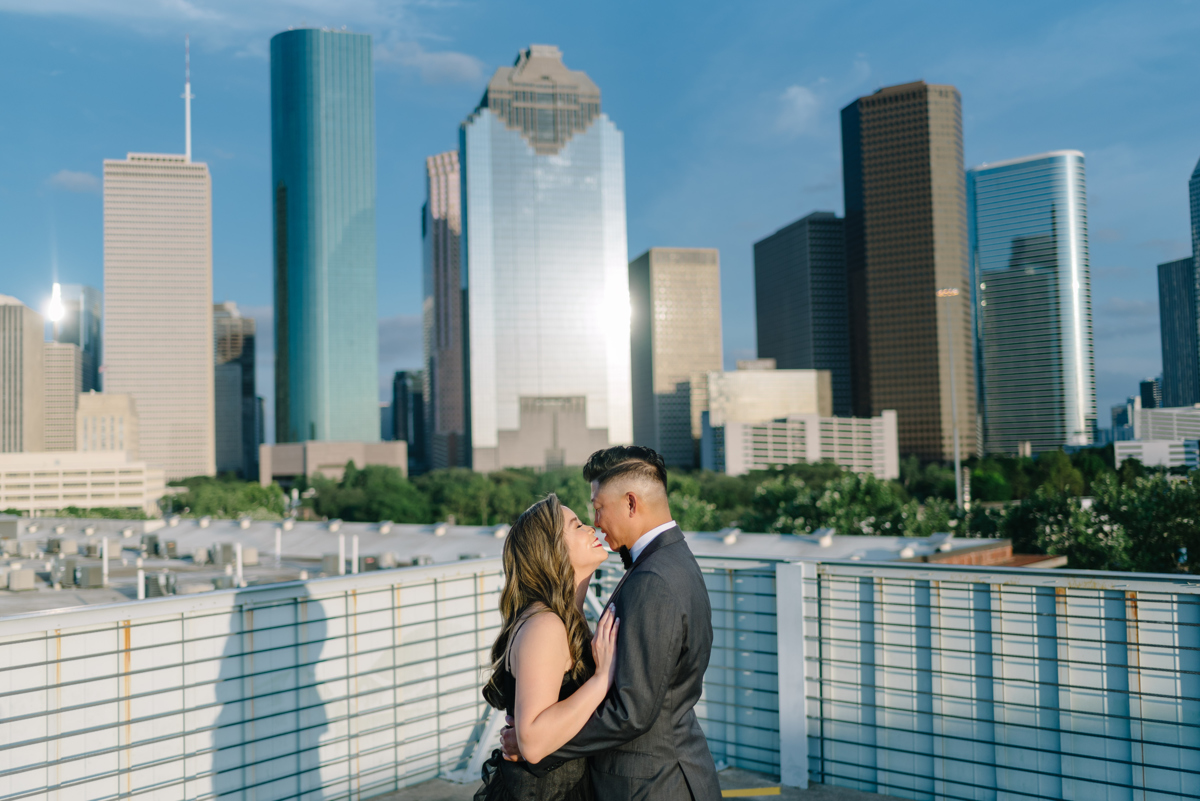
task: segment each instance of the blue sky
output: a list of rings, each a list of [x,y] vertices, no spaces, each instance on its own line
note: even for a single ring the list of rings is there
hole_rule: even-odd
[[[1189,254],[1187,180],[1200,154],[1200,6],[1195,2],[1122,3],[1014,2],[999,4],[874,2],[594,3],[324,0],[0,0],[0,291],[40,308],[54,280],[102,285],[101,161],[130,151],[183,152],[182,51],[184,33],[192,35],[194,158],[209,163],[214,185],[214,299],[236,301],[260,320],[260,392],[271,398],[271,256],[268,49],[269,36],[290,26],[344,26],[374,35],[376,65],[379,291],[381,375],[420,364],[420,224],[424,156],[456,147],[458,123],[473,109],[490,74],[531,42],[559,45],[570,68],[586,70],[602,89],[604,109],[625,134],[630,257],[652,246],[717,247],[721,251],[726,361],[755,353],[752,242],[814,209],[842,211],[838,110],[859,95],[913,79],[955,84],[963,94],[966,165],[1061,149],[1086,153],[1098,397],[1101,420],[1143,377],[1161,372],[1155,264]]]

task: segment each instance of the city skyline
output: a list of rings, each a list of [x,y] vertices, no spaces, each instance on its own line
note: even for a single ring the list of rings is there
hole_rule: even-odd
[[[1188,249],[1164,243],[1162,254],[1152,254],[1134,260],[1129,258],[1124,266],[1111,264],[1114,259],[1108,259],[1106,265],[1099,254],[1106,248],[1118,254],[1116,260],[1121,261],[1121,248],[1128,248],[1112,240],[1119,239],[1127,243],[1131,239],[1127,228],[1125,234],[1120,233],[1128,219],[1122,219],[1120,227],[1111,224],[1112,215],[1136,219],[1147,214],[1144,201],[1147,193],[1135,191],[1115,205],[1110,200],[1106,212],[1104,203],[1105,182],[1108,182],[1110,194],[1113,184],[1111,170],[1122,160],[1129,162],[1129,152],[1111,152],[1111,144],[1108,151],[1103,150],[1103,145],[1092,145],[1088,139],[1092,133],[1081,131],[1069,137],[1055,133],[1054,117],[1033,127],[1038,139],[1053,147],[1077,146],[1089,155],[1091,165],[1090,190],[1094,194],[1100,193],[1099,201],[1093,198],[1093,263],[1097,263],[1097,287],[1107,282],[1109,288],[1097,291],[1098,347],[1097,347],[1098,384],[1102,396],[1102,407],[1114,400],[1129,394],[1130,385],[1147,374],[1157,373],[1157,325],[1154,325],[1153,309],[1146,311],[1148,307],[1158,307],[1153,291],[1153,265],[1173,256],[1186,255]],[[978,74],[971,78],[972,67],[959,64],[958,69],[967,73],[967,80],[956,74],[949,61],[941,60],[934,65],[938,70],[920,63],[914,69],[911,59],[900,58],[895,53],[876,55],[882,51],[877,32],[864,31],[862,47],[867,50],[863,58],[871,66],[859,78],[856,88],[847,91],[845,77],[841,79],[839,88],[820,83],[820,78],[811,78],[811,71],[829,71],[831,77],[833,74],[834,60],[815,54],[811,66],[779,72],[779,92],[771,97],[778,99],[786,95],[796,101],[791,108],[798,116],[790,119],[794,128],[805,128],[809,133],[793,133],[786,137],[768,125],[777,120],[762,118],[764,130],[776,137],[772,147],[800,143],[807,145],[827,138],[830,124],[835,124],[835,109],[836,104],[864,91],[870,91],[871,84],[895,83],[913,73],[955,84],[964,93],[966,150],[967,150],[966,165],[1019,155],[1020,152],[1037,152],[1037,147],[1025,144],[1028,133],[1017,133],[1012,126],[1002,133],[985,135],[979,127],[979,120],[1000,113],[1007,101],[1004,96],[997,96],[995,86],[979,85]],[[822,191],[805,191],[792,194],[800,194],[802,197],[787,200],[787,205],[779,205],[757,224],[758,229],[733,237],[734,246],[719,242],[723,265],[726,267],[722,276],[722,305],[725,312],[726,362],[739,355],[751,354],[754,347],[753,325],[755,316],[747,312],[745,285],[753,285],[745,281],[746,267],[748,267],[751,242],[786,223],[790,214],[793,219],[816,207],[828,207],[836,212],[839,210],[840,202],[822,200],[821,192],[826,192],[826,197],[840,195],[839,187],[822,189]],[[402,313],[382,314],[384,326],[391,326],[391,336],[384,338],[391,343],[399,343],[409,351],[407,366],[414,367],[420,365],[420,325],[411,323],[419,312],[419,306],[412,302],[404,303],[402,291],[396,291],[396,281],[412,283],[418,247],[395,248],[386,246],[387,237],[415,236],[412,225],[390,224],[392,231],[380,230],[380,252],[387,248],[391,264],[380,258],[380,306],[384,306],[387,312],[403,309]],[[204,134],[197,132],[196,146],[199,152],[228,144],[230,130],[228,123],[222,128],[220,119],[222,106],[229,100],[230,89],[234,99],[246,96],[244,91],[251,81],[242,79],[239,85],[229,86],[229,67],[222,66],[224,44],[215,44],[210,37],[198,36],[192,40],[197,52],[192,61],[205,65],[208,75],[204,82],[198,78],[192,83],[200,100],[197,101],[197,120],[204,120],[208,129]],[[642,153],[638,155],[631,143],[629,173],[630,174],[630,253],[640,253],[643,246],[656,246],[656,245],[681,246],[712,246],[713,236],[695,236],[696,223],[679,226],[677,234],[660,234],[646,229],[671,222],[679,213],[659,204],[654,208],[660,212],[647,218],[646,211],[650,201],[644,192],[635,191],[632,181],[640,181],[644,190],[647,181],[654,177],[652,170],[635,170],[635,160],[646,166],[649,153],[644,148],[650,139],[643,133],[638,140],[642,141]],[[164,119],[169,123],[173,142],[182,138],[178,123],[178,72],[173,72],[179,63],[179,36],[168,42],[163,36],[146,32],[127,35],[137,38],[137,42],[150,42],[145,49],[163,53],[170,53],[170,60],[163,59],[163,85],[169,85],[170,95],[166,91],[157,97],[142,92],[137,98],[138,108],[145,108],[141,114],[149,115],[152,120]],[[1169,170],[1163,164],[1167,158],[1156,158],[1151,175],[1158,177],[1161,172],[1175,173],[1167,176],[1170,180],[1161,182],[1165,188],[1160,193],[1165,199],[1159,206],[1170,210],[1170,216],[1178,217],[1177,223],[1186,219],[1186,177],[1198,153],[1187,152],[1179,158],[1187,162],[1187,167]],[[87,165],[67,162],[64,168],[68,173],[79,173],[82,177],[61,174],[49,187],[36,187],[43,193],[54,192],[45,203],[56,204],[56,209],[65,209],[67,206],[84,206],[93,195],[86,193],[69,194],[64,187],[75,180],[77,188],[85,188]],[[395,91],[398,85],[411,96],[427,91],[419,86],[419,68],[396,66],[395,62],[377,58],[377,69],[381,75],[389,79],[391,90]],[[245,167],[245,157],[235,152],[232,158],[225,158],[226,180],[232,182],[227,196],[223,191],[215,192],[219,204],[215,207],[215,216],[220,217],[221,204],[227,203],[236,208],[234,204],[243,203],[236,191],[240,181],[245,181],[241,174],[230,173],[229,169]],[[222,290],[222,281],[217,279],[217,292],[214,300],[237,300],[250,313],[260,317],[259,311],[271,300],[253,291]],[[1117,352],[1120,348],[1132,349],[1135,346],[1111,342],[1114,326],[1148,326],[1148,335],[1141,333],[1141,344],[1133,350],[1132,356],[1124,357]],[[606,104],[622,103],[625,107],[632,101],[640,102],[647,90],[631,88],[629,80],[620,73],[614,79],[622,88],[620,91],[607,91]],[[57,222],[62,247],[60,248],[61,273],[67,269],[68,249],[78,247],[79,240],[86,241],[86,237],[67,236],[67,223],[71,221],[71,210],[61,212]],[[459,83],[452,83],[437,90],[445,95],[473,95],[478,89],[472,87],[481,85],[486,69],[476,72]],[[1063,11],[1060,22],[1048,25],[1048,32],[1030,38],[1030,48],[1037,54],[1043,51],[1037,42],[1044,42],[1061,35],[1062,20],[1079,19],[1080,11]],[[1097,14],[1090,30],[1103,36],[1115,23],[1112,20],[1126,19],[1119,8],[1109,8],[1104,14]],[[394,176],[399,153],[392,153],[394,146],[383,147],[383,139],[380,137],[380,183],[388,182],[384,173],[391,169]],[[750,204],[760,210],[765,200],[780,198],[771,176],[758,174],[755,180],[762,184],[762,196]],[[1105,372],[1105,363],[1121,357],[1128,360],[1139,356],[1140,364],[1126,369],[1126,378],[1112,378],[1112,371]],[[575,52],[576,44],[568,44],[573,38],[571,35],[544,36],[524,35],[517,41],[556,41],[571,52]],[[1141,273],[1141,284],[1148,284],[1148,293],[1135,288],[1131,291],[1112,290],[1114,281],[1122,275],[1127,277],[1120,280],[1134,286],[1134,273]],[[420,160],[429,152],[437,152],[436,146],[416,156],[404,156],[403,171],[409,172],[420,169]],[[643,128],[648,125],[663,125],[666,120],[644,113],[641,120],[636,117],[625,122]],[[263,283],[264,278],[269,281],[269,271],[263,271],[262,266],[256,266],[256,270],[241,270],[249,281]],[[21,287],[8,290],[32,306],[38,307],[38,298],[33,291],[24,291]],[[61,281],[101,284],[91,275],[58,275]],[[612,65],[604,64],[604,59],[596,59],[594,55],[586,62],[591,71],[612,71]],[[670,68],[663,65],[653,65],[663,71],[661,78],[654,72],[646,73],[651,82],[657,84],[673,75]],[[229,254],[229,258],[217,260],[219,267],[228,270],[228,266],[245,259],[241,252]],[[246,53],[241,60],[240,71],[253,73],[254,53]],[[427,138],[439,140],[445,150],[447,125],[438,121],[438,131]],[[494,61],[503,61],[506,57],[498,53],[500,42],[488,45],[481,53],[497,53],[489,56]],[[1074,114],[1095,115],[1084,100],[1070,106]],[[22,25],[35,27],[48,21],[35,17],[14,17]],[[1073,73],[1075,82],[1086,82],[1095,78],[1088,78],[1087,68],[1081,66],[1079,72]],[[51,275],[36,282],[37,292],[46,293]],[[56,30],[71,30],[71,19],[59,20]],[[737,102],[723,91],[720,94],[727,106],[736,107]],[[171,141],[165,141],[159,150],[178,150],[181,148]],[[807,89],[817,102],[804,107],[803,98]],[[391,364],[380,363],[382,378],[390,375]],[[1161,225],[1163,229],[1180,228],[1186,234],[1186,224]],[[238,239],[236,228],[222,240],[232,242]],[[1164,63],[1173,57],[1171,48],[1163,48]],[[253,120],[240,120],[237,128],[250,128]],[[246,35],[247,38],[258,38],[260,44],[265,44],[267,36]],[[1110,216],[1108,225],[1096,223],[1106,213]],[[701,193],[710,206],[717,196]],[[584,43],[583,48],[595,54],[595,44]],[[222,241],[220,224],[216,228],[216,242]],[[247,195],[264,194],[260,185]],[[737,158],[755,157],[754,154],[734,153]],[[1168,234],[1166,237],[1157,237],[1158,240],[1170,239],[1170,230],[1155,232]],[[799,73],[809,73],[811,79],[801,81]],[[748,22],[751,29],[758,24],[761,30],[761,20]],[[92,203],[91,217],[98,217],[95,203]],[[946,31],[929,36],[940,37],[944,43]],[[47,236],[40,243],[42,251],[46,251]],[[634,204],[642,204],[642,213],[635,212]],[[798,111],[803,108],[810,108],[808,117]],[[380,221],[385,217],[384,206],[380,205]],[[125,123],[126,139],[133,133]],[[511,43],[504,43],[505,52],[511,52]],[[120,150],[133,149],[130,145],[120,144]],[[46,169],[38,180],[47,182]],[[221,161],[217,156],[206,156],[210,161]],[[990,138],[991,142],[980,145],[980,139]],[[1182,242],[1187,238],[1176,233],[1174,236]],[[268,325],[269,331],[271,322],[260,319],[260,324]],[[1094,155],[1097,146],[1102,149],[1102,155]],[[104,132],[104,126],[100,126],[101,135],[114,135]],[[259,61],[259,73],[263,73],[263,62]],[[223,284],[236,286],[229,283],[228,272]],[[120,132],[121,128],[116,126],[111,127],[113,132]],[[270,248],[270,235],[263,237]],[[1146,241],[1157,238],[1149,235],[1143,236]],[[846,55],[846,59],[857,58],[857,54]],[[416,192],[421,193],[419,180],[416,184]],[[840,97],[843,99],[830,102],[830,97]],[[432,121],[422,125],[433,129]],[[390,281],[392,290],[383,291]],[[388,359],[389,355],[383,354],[380,362]],[[478,40],[469,47],[479,48]],[[784,167],[791,167],[795,162],[784,163]],[[1194,150],[1195,144],[1187,146],[1188,151]],[[145,137],[145,132],[137,132],[138,137]],[[971,122],[979,135],[973,134]],[[154,132],[155,126],[150,126],[147,131]],[[219,190],[221,175],[217,174]],[[832,77],[828,83],[838,83]],[[696,173],[696,180],[700,180],[701,174]],[[472,56],[477,63],[480,56]],[[780,173],[790,174],[786,168]],[[270,361],[269,356],[259,362]],[[1032,101],[1045,102],[1034,97]],[[91,166],[93,176],[97,170]],[[412,187],[404,189],[406,192],[412,191]],[[750,336],[746,337],[746,330],[750,330]],[[58,175],[58,170],[48,175]],[[391,215],[392,222],[398,217]],[[403,181],[403,185],[414,182]],[[622,114],[623,121],[628,114]],[[822,163],[829,163],[828,157]],[[390,167],[383,162],[390,161]],[[269,347],[269,343],[264,343],[264,347]],[[258,124],[259,130],[262,130],[262,125]],[[989,146],[988,152],[982,151]],[[208,44],[199,44],[208,40]],[[45,222],[38,221],[44,227]],[[1108,384],[1108,390],[1102,388]],[[395,357],[395,350],[390,357]]]

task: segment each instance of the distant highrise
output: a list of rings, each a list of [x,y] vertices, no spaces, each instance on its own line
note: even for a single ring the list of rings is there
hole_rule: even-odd
[[[141,426],[140,457],[153,467],[164,469],[168,480],[215,473],[211,294],[212,290],[211,179],[206,164],[191,162],[187,155],[129,154],[126,160],[104,160],[104,391],[131,394],[137,403]]]
[[[60,318],[52,322],[54,342],[77,344],[81,351],[82,391],[101,390],[99,369],[102,363],[102,316],[103,298],[101,292],[93,287],[76,284],[56,285],[56,291],[60,300]]]
[[[0,452],[43,451],[45,397],[44,360],[44,321],[42,316],[13,297],[0,295]]]
[[[76,409],[83,382],[83,353],[77,345],[69,343],[44,342],[44,426],[43,451],[74,451],[76,447]]]
[[[719,252],[714,249],[682,248],[652,248],[629,264],[629,289],[631,301],[631,351],[634,442],[656,449],[669,466],[691,469],[698,466],[702,429],[701,416],[708,404],[707,374],[722,369],[722,344]]]
[[[1200,402],[1200,324],[1197,319],[1197,292],[1194,257],[1158,264],[1158,283],[1163,375],[1161,388],[1164,406],[1169,408],[1193,405]]]
[[[370,35],[332,30],[298,29],[277,34],[271,41],[271,97],[275,276],[276,442],[313,440],[378,441],[379,435],[375,212],[376,194],[373,77]]]
[[[1140,382],[1139,387],[1139,393],[1141,401],[1141,407],[1144,409],[1157,409],[1163,407],[1163,400],[1160,380],[1156,378],[1147,378]]]
[[[429,442],[429,464],[432,469],[470,465],[470,456],[466,432],[465,361],[463,319],[463,288],[460,252],[461,228],[460,177],[458,151],[450,151],[426,158],[426,202],[422,211],[423,276],[424,291],[423,320],[425,367],[422,391]]]
[[[979,349],[978,384],[985,450],[1016,455],[1024,441],[1034,453],[1072,445],[1091,445],[1096,417],[1096,405],[1084,154],[1069,149],[975,167],[966,174]]]
[[[886,409],[896,410],[900,453],[941,460],[953,457],[954,407],[964,456],[976,451],[976,406],[963,173],[961,99],[957,88],[918,82],[884,88],[842,109],[842,128],[847,274],[854,415],[873,418]],[[943,287],[960,290],[957,296],[942,298],[934,296]],[[951,399],[951,341],[956,405]]]
[[[393,396],[389,409],[392,416],[393,439],[406,442],[410,474],[418,474],[425,471],[427,463],[426,429],[426,414],[423,389],[425,385],[423,371],[396,371],[393,377]]]
[[[754,259],[758,356],[775,359],[778,369],[821,369],[830,371],[833,384],[833,415],[849,416],[852,410],[844,221],[830,212],[814,212],[754,244]]]
[[[475,111],[461,124],[459,161],[463,174],[463,265],[469,354],[466,387],[473,468],[482,471],[512,466],[543,468],[581,464],[598,448],[632,441],[628,265],[626,237],[623,135],[600,109],[600,90],[585,73],[565,68],[558,47],[535,45],[519,54],[514,66],[497,69]]]
[[[213,304],[216,455],[217,471],[236,473],[246,481],[258,477],[257,461],[259,441],[257,420],[258,406],[255,375],[255,348],[256,324],[254,319],[242,316],[235,302]]]

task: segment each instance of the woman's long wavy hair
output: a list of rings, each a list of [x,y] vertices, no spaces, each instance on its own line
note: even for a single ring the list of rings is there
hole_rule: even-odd
[[[526,510],[513,525],[507,534],[503,550],[505,582],[500,598],[502,625],[491,652],[492,674],[483,691],[484,699],[493,707],[503,710],[510,699],[504,698],[502,679],[509,642],[524,613],[535,601],[543,604],[565,623],[572,665],[571,678],[582,682],[595,671],[590,646],[592,634],[582,612],[575,605],[575,576],[564,537],[563,507],[556,495],[551,494]]]

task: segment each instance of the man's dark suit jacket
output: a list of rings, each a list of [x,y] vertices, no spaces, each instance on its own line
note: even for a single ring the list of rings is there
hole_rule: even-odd
[[[615,683],[606,699],[573,740],[537,767],[544,768],[567,759],[590,756],[597,801],[719,799],[721,795],[713,759],[693,709],[700,696],[712,645],[711,606],[701,571],[678,526],[664,531],[646,546],[610,598],[620,622]]]

